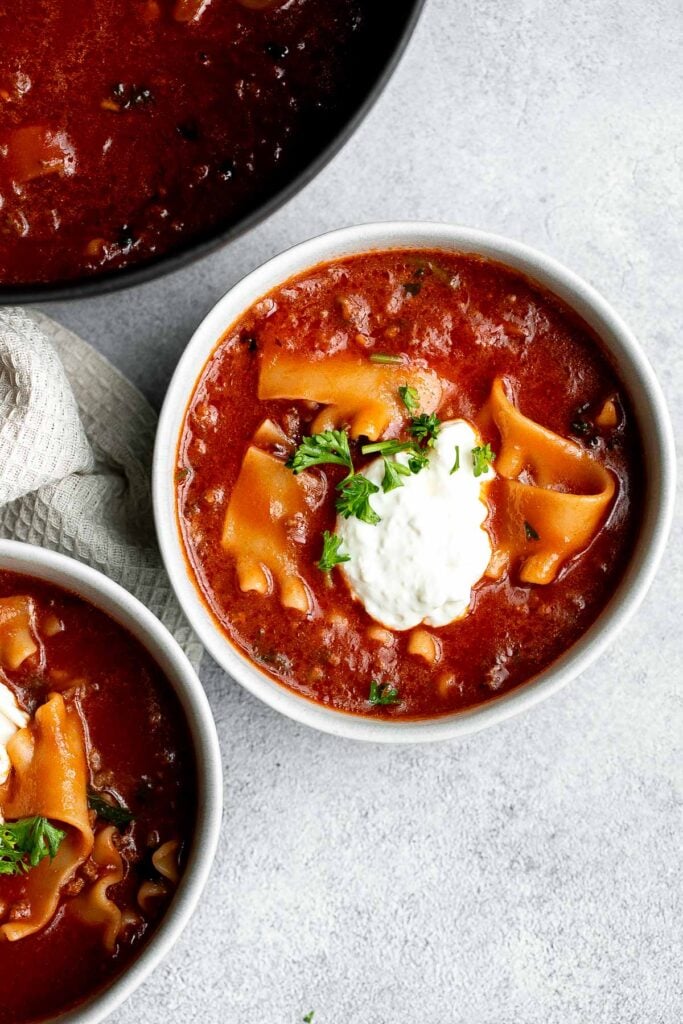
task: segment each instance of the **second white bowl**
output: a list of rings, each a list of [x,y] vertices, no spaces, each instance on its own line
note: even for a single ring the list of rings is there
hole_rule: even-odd
[[[179,701],[187,723],[195,756],[197,775],[196,823],[188,861],[174,898],[154,933],[137,958],[108,986],[56,1020],[71,1024],[98,1024],[136,990],[167,954],[190,919],[207,881],[217,847],[222,815],[222,775],[220,751],[214,722],[207,698],[195,672],[181,648],[165,627],[140,601],[101,573],[71,558],[32,545],[0,539],[0,568],[44,580],[77,595],[96,607],[122,626],[146,648],[161,670]]]

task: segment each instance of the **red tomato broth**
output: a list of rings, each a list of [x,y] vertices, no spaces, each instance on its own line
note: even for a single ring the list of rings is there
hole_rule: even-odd
[[[636,538],[643,486],[640,444],[628,397],[597,338],[571,310],[516,272],[478,257],[412,250],[365,254],[325,264],[298,275],[253,305],[225,334],[201,373],[188,409],[178,452],[178,515],[190,571],[209,609],[228,638],[261,669],[302,696],[342,711],[399,718],[435,717],[473,707],[519,686],[553,663],[595,621],[620,579]],[[297,351],[408,354],[453,383],[438,413],[442,421],[460,417],[476,422],[496,376],[506,377],[522,413],[561,435],[580,441],[618,478],[617,494],[606,520],[587,550],[567,563],[553,583],[543,586],[523,584],[513,570],[497,581],[484,578],[474,587],[469,615],[445,627],[428,629],[440,639],[444,653],[437,667],[407,653],[409,633],[395,633],[392,647],[382,647],[368,638],[367,629],[377,624],[353,598],[338,568],[327,579],[316,566],[322,548],[321,531],[335,528],[333,488],[345,473],[333,466],[311,471],[327,482],[326,498],[309,518],[303,561],[305,579],[315,594],[316,608],[309,618],[281,607],[277,594],[266,596],[239,590],[233,562],[222,552],[220,541],[229,496],[254,431],[269,416],[299,442],[316,413],[301,401],[258,401],[259,352],[273,345],[294,347]],[[614,430],[598,430],[589,423],[607,398],[617,395],[621,419]],[[377,708],[367,702],[372,678],[397,686],[401,703]],[[500,483],[496,480],[488,488],[488,529],[495,542]],[[494,426],[483,435],[495,451],[500,439]],[[359,446],[351,442],[355,466],[364,465]],[[571,430],[578,419],[590,427],[585,436]]]
[[[92,605],[56,586],[22,575],[0,570],[0,597],[19,594],[32,596],[36,604],[39,622],[52,613],[63,623],[63,630],[50,638],[39,632],[45,652],[43,665],[37,655],[28,659],[15,671],[6,673],[6,680],[24,709],[32,715],[54,690],[67,690],[71,680],[80,680],[78,704],[86,732],[90,782],[95,789],[114,793],[135,816],[131,826],[122,830],[119,848],[124,864],[124,880],[108,889],[108,896],[122,909],[131,908],[140,914],[140,921],[120,934],[114,954],[105,951],[101,930],[78,920],[68,910],[69,896],[63,897],[55,917],[43,930],[14,942],[0,941],[0,1024],[29,1024],[72,1008],[113,980],[139,954],[174,896],[171,884],[150,915],[141,913],[135,898],[142,881],[164,881],[152,864],[151,855],[165,840],[181,840],[181,866],[185,862],[194,827],[197,789],[195,761],[189,731],[177,698],[151,656],[126,630]],[[22,897],[28,876],[0,876],[0,905],[6,908]]]
[[[242,218],[294,177],[331,139],[363,95],[393,45],[384,20],[367,0],[302,0],[285,6],[277,0],[261,9],[236,0],[213,0],[194,21],[176,20],[181,0],[94,0],[86,5],[59,0],[14,0],[0,15],[0,284],[60,282],[147,261]],[[409,4],[401,0],[403,18]]]

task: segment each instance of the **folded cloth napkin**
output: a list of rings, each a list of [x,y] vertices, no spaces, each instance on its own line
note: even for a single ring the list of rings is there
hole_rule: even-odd
[[[57,550],[95,567],[130,591],[161,619],[185,650],[196,668],[203,650],[180,610],[161,562],[154,533],[149,476],[157,416],[140,392],[89,345],[42,314],[11,308],[0,309],[0,535]]]

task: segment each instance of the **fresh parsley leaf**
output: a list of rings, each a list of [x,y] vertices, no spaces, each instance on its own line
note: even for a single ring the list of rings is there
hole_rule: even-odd
[[[452,468],[450,471],[449,475],[451,475],[460,469],[460,446],[455,444],[455,460]]]
[[[397,462],[384,457],[384,463],[385,471],[382,483],[382,489],[385,493],[403,486],[402,476],[410,476],[411,472],[409,467]]]
[[[369,358],[372,363],[387,365],[402,365],[404,361],[403,356],[378,353],[372,353]]]
[[[340,492],[336,502],[336,509],[345,519],[354,516],[364,522],[374,525],[381,521],[379,516],[372,508],[369,501],[370,495],[379,491],[379,487],[362,474],[358,474],[347,478],[336,487]]]
[[[532,540],[537,541],[540,539],[539,535],[532,525],[527,521],[524,522],[526,540]]]
[[[350,561],[350,555],[339,550],[342,543],[342,538],[326,530],[323,533],[323,549],[321,557],[317,563],[318,568],[324,572],[330,572],[335,565]]]
[[[402,452],[414,450],[417,446],[414,441],[402,441],[392,440],[373,442],[362,446],[361,450],[362,454],[366,454],[379,453],[385,456],[392,455]]]
[[[441,422],[435,413],[430,414],[423,414],[412,418],[410,426],[410,433],[419,441],[425,443],[427,447],[433,447],[434,443],[440,432],[441,426]]]
[[[483,446],[475,446],[472,450],[474,477],[478,477],[488,472],[488,469],[495,459],[495,453],[492,451],[489,443]]]
[[[406,293],[413,297],[417,296],[421,290],[422,284],[418,281],[414,282],[408,282],[403,284],[403,287]]]
[[[321,464],[337,464],[345,466],[353,474],[353,468],[347,432],[341,430],[330,430],[304,438],[286,464],[296,475],[311,466]]]
[[[376,680],[371,680],[368,700],[371,705],[375,706],[390,705],[395,704],[400,702],[397,688],[391,686],[387,683],[381,683]]]
[[[416,445],[411,452],[408,463],[409,468],[412,473],[416,474],[429,465],[428,453]]]
[[[36,816],[0,825],[0,875],[14,875],[27,872],[31,868],[36,867],[40,861],[46,857],[54,859],[61,843],[66,836],[66,832],[51,824],[46,817]]]
[[[24,860],[24,852],[16,847],[13,834],[8,832],[3,826],[0,830],[0,876],[18,874],[27,869]]]
[[[404,405],[409,412],[413,413],[419,408],[419,395],[417,389],[406,384],[398,387],[398,393]]]
[[[427,453],[414,441],[387,440],[373,443],[362,446],[361,450],[363,454],[378,453],[386,457],[403,452],[409,453],[408,467],[411,473],[416,474],[429,464]]]
[[[119,802],[115,805],[110,803],[106,800],[96,790],[88,789],[88,806],[97,813],[97,816],[120,829],[124,828],[134,820],[134,816],[129,809]]]
[[[305,1015],[302,1019],[304,1024],[312,1024],[315,1013],[314,1011],[310,1011],[309,1013]]]

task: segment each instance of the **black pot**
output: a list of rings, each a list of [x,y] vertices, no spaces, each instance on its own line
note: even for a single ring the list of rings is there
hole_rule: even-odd
[[[242,218],[229,224],[215,226],[203,237],[190,239],[172,252],[142,264],[68,282],[9,286],[0,286],[0,304],[27,303],[88,297],[147,282],[163,274],[169,273],[207,255],[243,234],[271,215],[310,182],[346,143],[382,92],[406,47],[426,0],[394,0],[377,16],[383,18],[381,42],[373,53],[374,66],[362,68],[362,83],[351,103],[336,123],[332,123],[316,150],[291,171],[287,180],[281,182]]]

